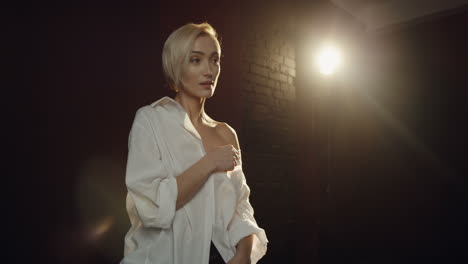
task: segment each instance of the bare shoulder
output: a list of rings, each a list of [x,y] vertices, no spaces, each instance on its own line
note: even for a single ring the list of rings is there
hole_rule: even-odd
[[[235,148],[239,150],[239,144],[236,132],[233,128],[226,123],[222,122],[216,122],[216,128],[215,126],[218,135],[227,143],[225,144],[232,144]]]
[[[236,132],[231,126],[224,122],[222,122],[216,121],[207,115],[205,113],[205,117],[209,124],[210,122],[210,126],[214,128],[217,135],[226,145],[230,144],[232,145],[238,150],[240,149],[238,139]]]

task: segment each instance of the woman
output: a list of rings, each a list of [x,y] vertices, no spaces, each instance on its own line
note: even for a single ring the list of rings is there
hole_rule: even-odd
[[[175,99],[165,97],[137,111],[130,133],[126,180],[128,192],[127,199],[127,210],[132,225],[125,238],[125,256],[122,262],[126,264],[135,263],[142,264],[165,263],[169,264],[244,263],[255,263],[266,253],[267,239],[264,230],[258,227],[253,215],[253,210],[249,202],[249,189],[242,171],[239,144],[235,131],[225,123],[214,121],[204,112],[204,104],[207,98],[212,97],[220,74],[220,61],[221,51],[215,30],[207,23],[185,25],[174,31],[168,38],[164,46],[162,56],[164,73],[168,84],[176,93]]]

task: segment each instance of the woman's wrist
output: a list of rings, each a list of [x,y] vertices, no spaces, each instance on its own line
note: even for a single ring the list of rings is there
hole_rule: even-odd
[[[251,262],[251,260],[250,255],[247,255],[236,253],[235,257],[232,259],[235,259],[236,262],[234,263],[250,264]]]
[[[215,165],[206,155],[202,157],[200,161],[202,162],[202,165],[205,169],[209,177],[214,171],[215,173],[216,167]]]

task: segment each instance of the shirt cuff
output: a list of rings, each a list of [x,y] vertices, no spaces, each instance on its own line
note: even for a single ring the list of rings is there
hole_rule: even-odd
[[[252,264],[256,263],[266,254],[268,241],[265,231],[257,226],[257,224],[249,220],[243,220],[236,225],[231,227],[230,232],[230,239],[231,245],[235,248],[241,239],[254,233],[254,239],[252,247],[251,260]]]
[[[176,178],[170,177],[160,182],[158,195],[157,200],[157,204],[160,204],[158,221],[157,225],[164,229],[171,228],[172,224],[175,214],[178,191]]]

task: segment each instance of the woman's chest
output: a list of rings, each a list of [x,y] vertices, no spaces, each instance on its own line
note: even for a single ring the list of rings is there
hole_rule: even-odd
[[[208,152],[220,146],[223,146],[229,144],[229,142],[225,140],[221,134],[213,127],[205,127],[203,128],[199,128],[198,131],[200,135],[205,151]]]

